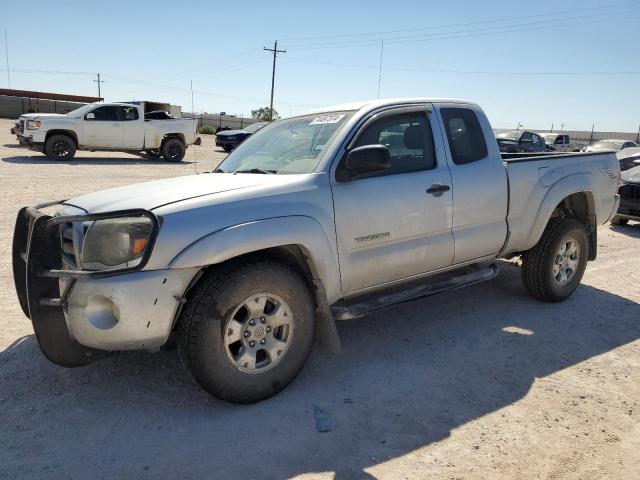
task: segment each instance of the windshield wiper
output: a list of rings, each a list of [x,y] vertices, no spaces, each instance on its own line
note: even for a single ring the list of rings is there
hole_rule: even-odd
[[[256,168],[251,169],[237,170],[232,173],[245,173],[264,174],[276,174],[278,170],[264,170]]]

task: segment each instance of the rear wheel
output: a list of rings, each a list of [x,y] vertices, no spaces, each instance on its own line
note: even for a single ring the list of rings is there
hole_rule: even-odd
[[[627,224],[629,220],[625,218],[621,218],[616,216],[611,220],[611,224],[614,225],[622,226]]]
[[[65,160],[70,160],[75,156],[76,150],[76,145],[73,139],[67,135],[59,134],[51,135],[45,142],[44,152],[47,157],[51,159],[64,161]]]
[[[161,148],[162,156],[168,161],[176,162],[180,162],[185,156],[186,148],[184,144],[180,139],[174,138],[170,138],[165,140]]]
[[[573,293],[579,284],[586,268],[589,246],[585,227],[575,220],[567,218],[553,218],[549,222],[541,238],[535,247],[523,254],[522,278],[525,287],[531,295],[541,300],[549,302],[558,302],[566,299]]]
[[[234,264],[210,273],[198,283],[181,320],[178,345],[181,357],[199,384],[212,395],[231,402],[250,403],[272,396],[291,382],[302,368],[310,352],[314,337],[315,325],[313,302],[303,277],[284,265],[268,261],[260,261],[252,264]]]

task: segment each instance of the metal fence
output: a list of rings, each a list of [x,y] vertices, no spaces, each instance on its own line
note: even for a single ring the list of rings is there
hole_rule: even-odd
[[[233,115],[205,114],[195,114],[183,112],[182,114],[183,118],[196,118],[198,121],[198,127],[206,126],[210,126],[215,128],[220,127],[227,127],[231,129],[241,129],[259,121],[255,119],[248,117]]]
[[[35,98],[10,96],[0,95],[0,118],[5,118],[16,119],[21,115],[27,113],[67,113],[86,104],[83,103],[55,100],[39,99]]]

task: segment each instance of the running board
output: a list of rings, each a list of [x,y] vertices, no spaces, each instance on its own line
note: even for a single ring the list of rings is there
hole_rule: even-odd
[[[368,295],[354,301],[347,301],[339,302],[331,306],[332,313],[335,320],[348,320],[362,317],[369,313],[386,308],[395,304],[405,302],[427,296],[451,291],[493,279],[499,274],[499,266],[495,263],[479,269],[447,278],[439,282],[424,284],[377,296]]]

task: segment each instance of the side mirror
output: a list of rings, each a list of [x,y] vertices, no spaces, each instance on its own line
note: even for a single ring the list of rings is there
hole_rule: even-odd
[[[95,114],[91,112],[85,115],[85,120],[95,120]]]
[[[344,163],[344,169],[338,179],[344,182],[365,175],[382,172],[390,169],[390,153],[388,148],[384,145],[367,145],[356,148],[352,150],[348,153]]]

